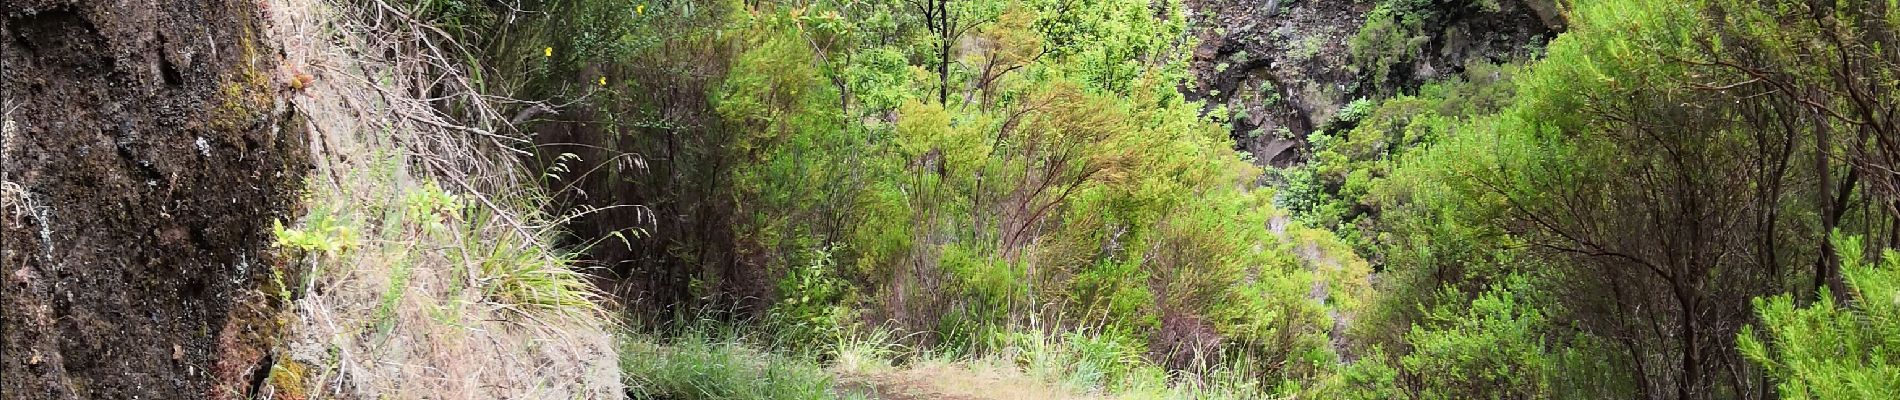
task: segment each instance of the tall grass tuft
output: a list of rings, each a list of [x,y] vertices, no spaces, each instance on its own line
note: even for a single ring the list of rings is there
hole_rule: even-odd
[[[634,399],[713,400],[799,400],[836,398],[832,390],[832,379],[816,361],[757,350],[734,331],[694,328],[662,344],[645,335],[628,335],[622,339],[621,366],[628,396]]]

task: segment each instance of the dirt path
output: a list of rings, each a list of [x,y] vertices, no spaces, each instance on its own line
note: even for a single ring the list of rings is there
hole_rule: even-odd
[[[1057,384],[1036,379],[1010,367],[962,363],[927,363],[901,370],[872,373],[839,373],[838,394],[846,398],[859,398],[883,400],[924,400],[933,399],[956,400],[1053,399],[1094,399],[1102,397],[1077,393]]]

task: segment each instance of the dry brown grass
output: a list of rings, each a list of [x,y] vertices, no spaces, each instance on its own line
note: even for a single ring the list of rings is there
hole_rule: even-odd
[[[301,382],[304,387],[274,387],[280,398],[572,399],[621,397],[621,386],[611,326],[593,291],[569,266],[566,254],[549,248],[551,219],[537,213],[540,197],[513,164],[509,141],[520,139],[494,127],[460,125],[409,95],[415,86],[451,82],[449,93],[484,102],[441,56],[451,50],[430,49],[421,27],[394,20],[367,21],[345,15],[339,4],[325,0],[266,0],[273,38],[285,52],[286,71],[278,78],[309,125],[315,170],[307,183],[306,214],[289,229],[311,229],[313,219],[330,218],[329,240],[345,244],[339,251],[306,253],[307,278],[286,284],[301,288],[294,310],[287,365],[298,365],[302,376],[272,382]],[[453,194],[445,203],[417,208],[430,195]],[[404,54],[393,60],[364,59],[362,54]]]

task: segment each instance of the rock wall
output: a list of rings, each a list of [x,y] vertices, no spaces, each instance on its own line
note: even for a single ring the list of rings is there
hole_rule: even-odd
[[[272,221],[285,218],[308,161],[304,136],[282,96],[276,53],[264,47],[257,3],[239,0],[155,0],[151,1],[15,0],[0,4],[0,71],[4,72],[5,131],[0,143],[0,296],[0,345],[0,399],[137,398],[243,398],[270,368],[272,343],[280,326],[282,264],[268,252]]]
[[[1194,12],[1191,21],[1201,42],[1190,62],[1197,82],[1184,89],[1190,99],[1205,100],[1210,108],[1225,104],[1234,115],[1233,134],[1239,149],[1253,154],[1261,165],[1286,166],[1304,161],[1306,137],[1322,127],[1343,106],[1355,99],[1374,96],[1378,85],[1362,74],[1350,56],[1349,45],[1378,0],[1191,0],[1186,3]],[[1399,90],[1414,88],[1421,83],[1458,74],[1469,61],[1504,62],[1529,56],[1526,44],[1541,43],[1563,29],[1561,13],[1554,0],[1497,0],[1498,10],[1493,12],[1457,12],[1425,28],[1429,40],[1421,44],[1419,60],[1396,67]]]

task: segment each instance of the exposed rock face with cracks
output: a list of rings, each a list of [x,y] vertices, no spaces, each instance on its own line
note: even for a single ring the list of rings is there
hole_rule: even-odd
[[[4,355],[0,360],[0,398],[238,398],[247,396],[272,363],[271,340],[282,325],[270,316],[283,307],[274,278],[283,264],[268,254],[271,221],[283,218],[308,162],[302,133],[275,81],[278,55],[260,38],[256,3],[224,0],[161,0],[146,2],[28,0],[5,2],[0,54],[4,54],[4,137],[0,143],[0,233],[4,233],[0,270]]]
[[[1192,0],[1185,3],[1194,10],[1193,23],[1200,41],[1190,60],[1196,83],[1184,90],[1191,99],[1207,101],[1209,108],[1226,104],[1234,117],[1232,134],[1240,150],[1252,153],[1262,165],[1285,166],[1304,161],[1307,135],[1320,130],[1341,107],[1358,98],[1371,97],[1382,82],[1371,82],[1350,57],[1349,45],[1378,1],[1275,0],[1271,1]],[[1424,28],[1419,58],[1395,67],[1399,72],[1388,78],[1401,90],[1417,87],[1420,83],[1457,75],[1469,61],[1502,62],[1528,57],[1525,44],[1541,42],[1563,28],[1563,18],[1552,0],[1497,0],[1497,11],[1486,11],[1461,8]]]

